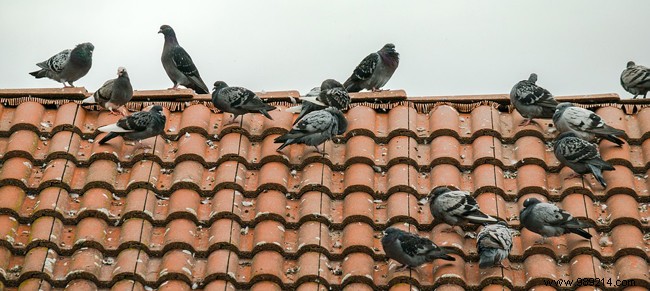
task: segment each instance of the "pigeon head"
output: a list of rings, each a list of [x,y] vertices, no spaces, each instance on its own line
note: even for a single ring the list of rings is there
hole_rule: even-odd
[[[335,88],[342,88],[343,86],[342,84],[337,81],[333,79],[325,79],[327,80],[323,81],[320,87],[320,90],[327,90]]]
[[[528,79],[528,81],[534,84],[537,81],[538,77],[536,73],[531,73]]]
[[[223,81],[217,81],[214,83],[214,87],[213,90],[216,91],[217,91],[224,88],[228,87],[227,83],[226,83]]]
[[[92,57],[93,52],[94,50],[94,46],[92,43],[86,42],[87,43],[83,43],[76,46],[72,53],[84,56]]]
[[[152,107],[149,111],[150,112],[158,113],[158,114],[162,115],[163,107],[159,105],[156,105]]]
[[[560,112],[568,108],[573,106],[573,104],[569,102],[564,102],[559,104],[558,104],[556,108],[556,112]]]
[[[629,68],[635,66],[635,62],[633,61],[629,61],[627,64],[627,68]]]
[[[395,53],[396,52],[395,47],[395,45],[391,43],[387,43],[382,47],[381,51],[387,52],[391,52]]]
[[[403,232],[403,231],[397,228],[393,227],[389,227],[383,231],[384,236],[389,237],[393,237],[398,235]]]
[[[119,67],[117,71],[117,73],[118,77],[119,77],[123,76],[128,77],[128,74],[126,68],[122,67]]]
[[[439,187],[437,187],[431,191],[430,197],[435,197],[437,196],[451,191],[452,190],[447,187],[443,186]]]
[[[337,120],[338,126],[338,130],[337,134],[340,135],[344,133],[347,129],[348,124],[347,120],[342,112],[337,108],[333,107],[329,107],[324,110],[327,111],[333,115]]]
[[[164,36],[169,37],[167,36],[175,37],[175,33],[171,26],[167,25],[162,25],[158,33],[162,33]]]
[[[529,198],[525,200],[523,204],[524,207],[528,207],[542,202],[536,198]]]

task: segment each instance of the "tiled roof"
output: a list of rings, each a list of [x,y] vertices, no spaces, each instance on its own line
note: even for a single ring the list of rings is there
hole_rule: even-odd
[[[138,91],[129,107],[137,110],[154,102],[163,103],[167,117],[166,135],[144,141],[154,149],[137,151],[119,138],[99,146],[97,127],[116,121],[118,117],[70,102],[85,97],[84,89],[0,90],[0,200],[0,289],[133,290],[155,289],[166,290],[292,290],[412,290],[410,285],[422,290],[555,289],[544,285],[544,279],[602,278],[616,280],[633,279],[636,286],[624,290],[647,290],[650,286],[650,179],[650,102],[621,100],[612,94],[560,98],[594,108],[610,125],[626,130],[628,143],[619,149],[605,140],[599,146],[604,159],[615,165],[616,171],[604,173],[609,188],[604,189],[590,176],[565,180],[573,171],[561,167],[548,146],[554,135],[548,121],[540,120],[541,126],[517,127],[523,117],[509,111],[506,95],[408,98],[404,91],[353,94],[353,107],[347,111],[349,131],[327,144],[325,157],[302,145],[291,145],[282,156],[272,140],[290,128],[294,116],[282,110],[271,111],[272,121],[260,115],[248,115],[239,123],[223,127],[224,116],[212,110],[208,95],[194,96],[188,91]],[[433,220],[427,205],[418,204],[434,186],[449,185],[473,192],[483,212],[507,220],[511,228],[519,230],[509,260],[514,269],[478,269],[474,225],[466,228],[467,236],[441,231],[447,227]],[[591,241],[572,234],[550,239],[546,245],[534,245],[539,236],[521,228],[518,217],[524,199],[532,196],[554,201],[577,217],[596,223]],[[441,245],[456,248],[455,262],[437,260],[412,271],[394,271],[394,261],[387,261],[380,244],[381,231],[392,224],[418,233]],[[288,106],[297,91],[261,93],[272,104]]]

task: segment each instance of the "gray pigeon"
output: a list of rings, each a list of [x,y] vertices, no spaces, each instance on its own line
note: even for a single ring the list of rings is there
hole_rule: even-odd
[[[134,141],[140,141],[163,133],[166,121],[166,118],[162,111],[162,107],[159,105],[155,105],[148,111],[137,112],[129,116],[123,117],[114,124],[104,126],[97,128],[101,132],[109,132],[106,136],[99,141],[100,146],[108,141],[118,136],[122,136],[125,140]]]
[[[324,109],[331,106],[344,111],[350,105],[350,97],[348,93],[338,81],[332,79],[328,79],[323,81],[320,87],[319,86],[317,95],[314,88],[305,96],[301,98],[302,104],[288,109],[287,111],[292,112],[300,111],[300,114],[294,122],[294,125],[300,121],[305,115],[311,112]]]
[[[389,80],[399,65],[399,53],[396,52],[394,43],[387,43],[379,51],[372,53],[363,59],[359,65],[355,69],[350,77],[345,81],[344,86],[348,92],[358,92],[364,89],[375,91],[377,91],[383,87]]]
[[[401,268],[409,267],[412,268],[417,267],[427,262],[431,262],[435,259],[441,259],[449,261],[455,261],[454,257],[447,255],[453,252],[448,249],[439,247],[430,240],[412,233],[406,232],[394,227],[389,227],[384,231],[384,235],[381,240],[382,246],[387,257],[396,261],[402,264]]]
[[[573,106],[570,102],[565,102],[558,105],[553,116],[553,121],[555,125],[560,133],[571,131],[575,133],[579,137],[588,141],[594,141],[596,137],[603,138],[617,144],[619,146],[625,143],[622,139],[618,138],[618,136],[625,136],[625,131],[614,128],[606,124],[602,118],[593,112],[579,107]]]
[[[93,43],[83,43],[78,45],[72,50],[68,49],[60,52],[47,60],[37,64],[42,69],[29,73],[38,79],[46,77],[64,84],[64,87],[67,87],[66,82],[72,87],[74,87],[73,83],[86,75],[89,71],[92,65],[92,56],[94,49]]]
[[[589,240],[593,236],[581,228],[593,227],[591,224],[579,221],[567,212],[552,204],[542,202],[535,198],[527,198],[523,204],[524,208],[520,213],[520,221],[523,226],[531,231],[542,235],[542,241],[537,243],[544,243],[546,237],[554,237],[562,235],[566,233],[575,233]]]
[[[477,234],[477,248],[480,256],[479,263],[479,268],[486,268],[499,265],[503,266],[502,261],[508,257],[513,245],[512,234],[506,223],[504,221],[500,221],[496,224],[487,225]]]
[[[520,125],[523,126],[530,124],[534,118],[551,119],[559,102],[554,99],[552,94],[547,90],[537,85],[536,86],[537,76],[535,73],[531,73],[528,80],[523,80],[514,85],[510,93],[510,101],[521,115],[526,118]]]
[[[603,187],[607,187],[606,181],[602,175],[602,171],[611,171],[616,169],[602,159],[599,153],[596,145],[580,138],[572,131],[561,133],[556,139],[554,152],[557,159],[563,164],[574,170],[578,174],[583,175],[587,173],[592,173],[598,182],[599,181]]]
[[[479,206],[475,199],[471,196],[469,192],[458,190],[454,191],[446,187],[436,187],[431,193],[429,197],[430,205],[430,209],[433,217],[446,223],[452,226],[460,225],[468,222],[475,224],[492,223],[497,222],[497,219],[485,214],[480,211]]]
[[[133,95],[133,91],[127,71],[124,67],[119,67],[117,71],[118,77],[107,81],[91,96],[83,100],[81,104],[92,104],[96,103],[107,109],[112,113],[115,113],[117,109],[124,109],[118,112],[124,116],[126,115],[126,111],[123,106],[130,101]]]
[[[620,79],[621,84],[626,91],[634,95],[633,99],[642,94],[645,100],[647,94],[650,89],[650,68],[644,67],[646,66],[637,65],[632,61],[627,62],[627,67],[622,73]]]
[[[266,111],[271,111],[276,109],[276,107],[265,103],[253,92],[243,87],[229,87],[224,81],[218,81],[214,83],[214,90],[212,94],[212,102],[216,108],[224,112],[228,112],[234,114],[231,123],[235,120],[237,116],[249,113],[261,113],[270,120],[274,120]]]
[[[178,85],[181,85],[192,89],[199,94],[208,94],[209,92],[208,88],[201,78],[199,72],[190,56],[179,44],[174,31],[169,25],[162,25],[158,33],[163,33],[165,40],[161,59],[164,69],[174,85],[171,89],[177,89]]]
[[[317,146],[332,138],[333,136],[343,134],[347,128],[347,121],[344,115],[339,109],[332,107],[311,112],[306,115],[287,133],[274,139],[274,143],[283,143],[276,151],[280,151],[287,146],[291,144],[304,144],[316,147],[316,150],[320,152]]]

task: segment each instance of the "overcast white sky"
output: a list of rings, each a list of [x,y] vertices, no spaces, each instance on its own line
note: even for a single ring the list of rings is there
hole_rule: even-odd
[[[410,96],[459,95],[509,92],[513,84],[535,71],[539,76],[538,83],[556,95],[565,95],[616,92],[625,98],[631,97],[620,86],[619,77],[628,59],[650,67],[650,37],[647,33],[650,22],[650,1],[557,0],[551,1],[457,1],[342,1],[122,1],[42,1],[22,0],[0,2],[0,54],[2,61],[0,72],[0,88],[61,87],[59,83],[46,79],[35,79],[27,73],[36,70],[35,64],[62,50],[88,40],[95,45],[92,70],[75,84],[94,92],[105,80],[116,77],[117,66],[126,66],[135,89],[162,89],[172,86],[159,61],[164,37],[157,32],[161,24],[170,24],[175,30],[180,43],[190,54],[209,88],[217,79],[256,91],[297,90],[304,93],[328,77],[344,82],[362,58],[392,41],[401,55],[400,66],[385,88],[406,90]]]

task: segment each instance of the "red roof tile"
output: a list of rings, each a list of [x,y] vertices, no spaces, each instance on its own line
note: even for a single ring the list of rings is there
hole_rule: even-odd
[[[272,111],[273,122],[260,115],[247,115],[242,124],[222,126],[229,117],[215,111],[208,95],[193,96],[189,91],[137,91],[128,107],[137,110],[156,102],[166,106],[167,124],[164,136],[145,140],[151,150],[136,149],[118,138],[102,146],[94,142],[103,135],[95,129],[118,119],[115,115],[74,104],[88,94],[83,88],[0,90],[0,168],[0,289],[141,290],[152,288],[163,290],[288,290],[411,290],[411,286],[427,290],[501,290],[550,289],[543,280],[590,278],[634,280],[637,290],[650,289],[650,179],[650,102],[622,100],[612,94],[560,97],[595,109],[612,126],[626,130],[628,143],[619,148],[605,141],[599,145],[603,158],[616,166],[616,170],[604,173],[609,185],[605,190],[590,176],[565,180],[573,171],[560,167],[548,144],[555,134],[550,121],[540,121],[541,126],[517,127],[522,118],[517,112],[509,113],[507,95],[408,98],[404,91],[352,94],[353,104],[346,114],[350,124],[347,133],[326,144],[326,157],[316,153],[311,148],[294,144],[282,156],[272,140],[290,128],[294,115],[280,110]],[[441,231],[447,227],[432,219],[428,206],[418,203],[438,184],[472,191],[483,211],[506,220],[518,231],[509,260],[514,269],[478,269],[474,226],[466,228],[467,236]],[[518,215],[525,197],[554,201],[577,217],[597,223],[591,241],[570,235],[549,239],[546,245],[533,244],[540,236],[520,227]],[[386,259],[379,240],[382,229],[392,225],[418,233],[441,245],[457,248],[456,262],[436,261],[415,270],[395,271]],[[265,92],[260,96],[279,106],[289,106],[297,91]]]

